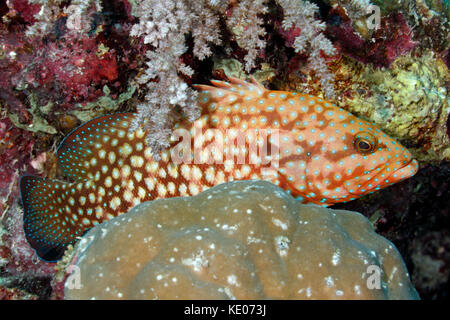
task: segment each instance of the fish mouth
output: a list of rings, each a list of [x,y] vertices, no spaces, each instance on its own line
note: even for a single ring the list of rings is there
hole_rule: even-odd
[[[409,163],[393,172],[390,175],[385,178],[386,179],[390,181],[394,180],[396,182],[395,183],[411,177],[415,175],[418,171],[419,167],[418,161],[416,159],[412,159]]]
[[[361,188],[365,189],[364,195],[365,194],[376,189],[377,188],[373,186],[368,188],[368,185],[373,184],[374,177],[380,180],[380,189],[384,188],[392,184],[394,184],[404,180],[413,176],[416,174],[419,168],[419,164],[417,160],[413,159],[402,167],[393,172],[386,176],[386,171],[382,170],[375,175],[369,180],[366,183],[362,184]],[[355,195],[361,196],[361,194],[357,192],[349,192],[350,194]],[[381,173],[385,173],[385,177],[381,178]],[[387,180],[389,182],[384,182]]]

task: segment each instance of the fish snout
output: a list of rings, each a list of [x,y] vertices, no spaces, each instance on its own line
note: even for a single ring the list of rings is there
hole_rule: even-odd
[[[391,184],[399,182],[409,178],[415,175],[419,169],[419,165],[417,160],[413,159],[411,159],[411,161],[405,165],[403,167],[399,168],[386,177],[386,182],[390,182],[388,183]]]
[[[417,172],[419,168],[419,165],[417,160],[416,159],[412,159],[407,165],[397,170],[397,174],[401,174],[399,175],[404,179],[414,176]]]

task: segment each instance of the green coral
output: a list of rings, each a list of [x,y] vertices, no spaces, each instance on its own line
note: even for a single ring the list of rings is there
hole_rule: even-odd
[[[450,111],[446,85],[449,80],[448,70],[445,64],[429,50],[419,57],[409,55],[396,59],[390,68],[380,70],[367,66],[355,81],[352,87],[353,95],[342,99],[342,106],[359,115],[370,119],[378,124],[390,134],[404,141],[408,141],[414,146],[410,149],[418,159],[423,161],[444,160],[450,160],[450,150],[449,139],[447,135],[447,121]],[[364,86],[369,90],[359,90]]]
[[[102,115],[116,112],[120,105],[132,98],[132,97],[136,90],[136,85],[129,85],[126,92],[121,93],[115,100],[110,94],[110,89],[105,85],[103,89],[104,96],[99,97],[96,101],[84,104],[79,103],[73,111],[65,112],[55,112],[56,115],[68,114],[74,116],[82,122],[86,122],[94,118]],[[57,134],[57,129],[50,125],[46,119],[49,114],[54,111],[54,103],[51,101],[44,106],[40,106],[37,101],[37,97],[33,94],[29,94],[30,107],[29,111],[33,117],[32,124],[24,124],[20,123],[18,115],[14,113],[8,113],[8,116],[15,126],[33,132],[41,132],[51,134]]]
[[[29,97],[30,106],[29,113],[33,116],[33,120],[32,124],[24,124],[20,123],[18,115],[14,113],[8,113],[8,116],[15,126],[20,128],[26,130],[34,132],[42,132],[50,134],[56,134],[57,130],[52,126],[48,123],[45,117],[50,111],[54,107],[52,102],[47,103],[45,106],[41,106],[37,103],[37,99],[35,95],[31,94]]]

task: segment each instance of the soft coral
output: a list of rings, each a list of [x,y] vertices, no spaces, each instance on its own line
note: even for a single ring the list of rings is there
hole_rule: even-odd
[[[330,11],[330,16],[337,15],[341,18],[341,24],[329,24],[326,31],[328,36],[334,40],[334,44],[340,49],[342,53],[364,63],[371,63],[377,67],[389,67],[392,62],[399,56],[406,54],[414,48],[417,43],[412,40],[412,31],[401,13],[392,13],[387,17],[382,19],[380,28],[374,32],[370,40],[363,39],[360,35],[355,32],[351,22],[342,10],[338,8]]]

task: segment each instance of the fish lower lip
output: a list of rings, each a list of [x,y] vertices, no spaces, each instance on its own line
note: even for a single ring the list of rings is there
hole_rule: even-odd
[[[391,178],[394,174],[400,175],[401,177],[402,173],[404,177],[399,179],[398,177],[394,178],[397,180],[396,182],[409,178],[413,176],[417,173],[419,166],[418,161],[414,159],[412,159],[408,164],[393,172],[388,176],[387,176],[382,179],[387,179]],[[359,193],[355,192],[349,192],[348,190],[349,194],[356,195],[360,195]],[[366,181],[368,182],[362,187],[364,187],[371,182],[370,181]],[[374,177],[378,177],[378,174],[377,176]]]
[[[406,179],[415,175],[419,169],[419,165],[417,160],[416,159],[412,159],[408,164],[399,169],[395,171],[390,175],[386,178],[390,178],[395,174],[401,177],[400,180]],[[398,177],[395,178],[398,179]]]

